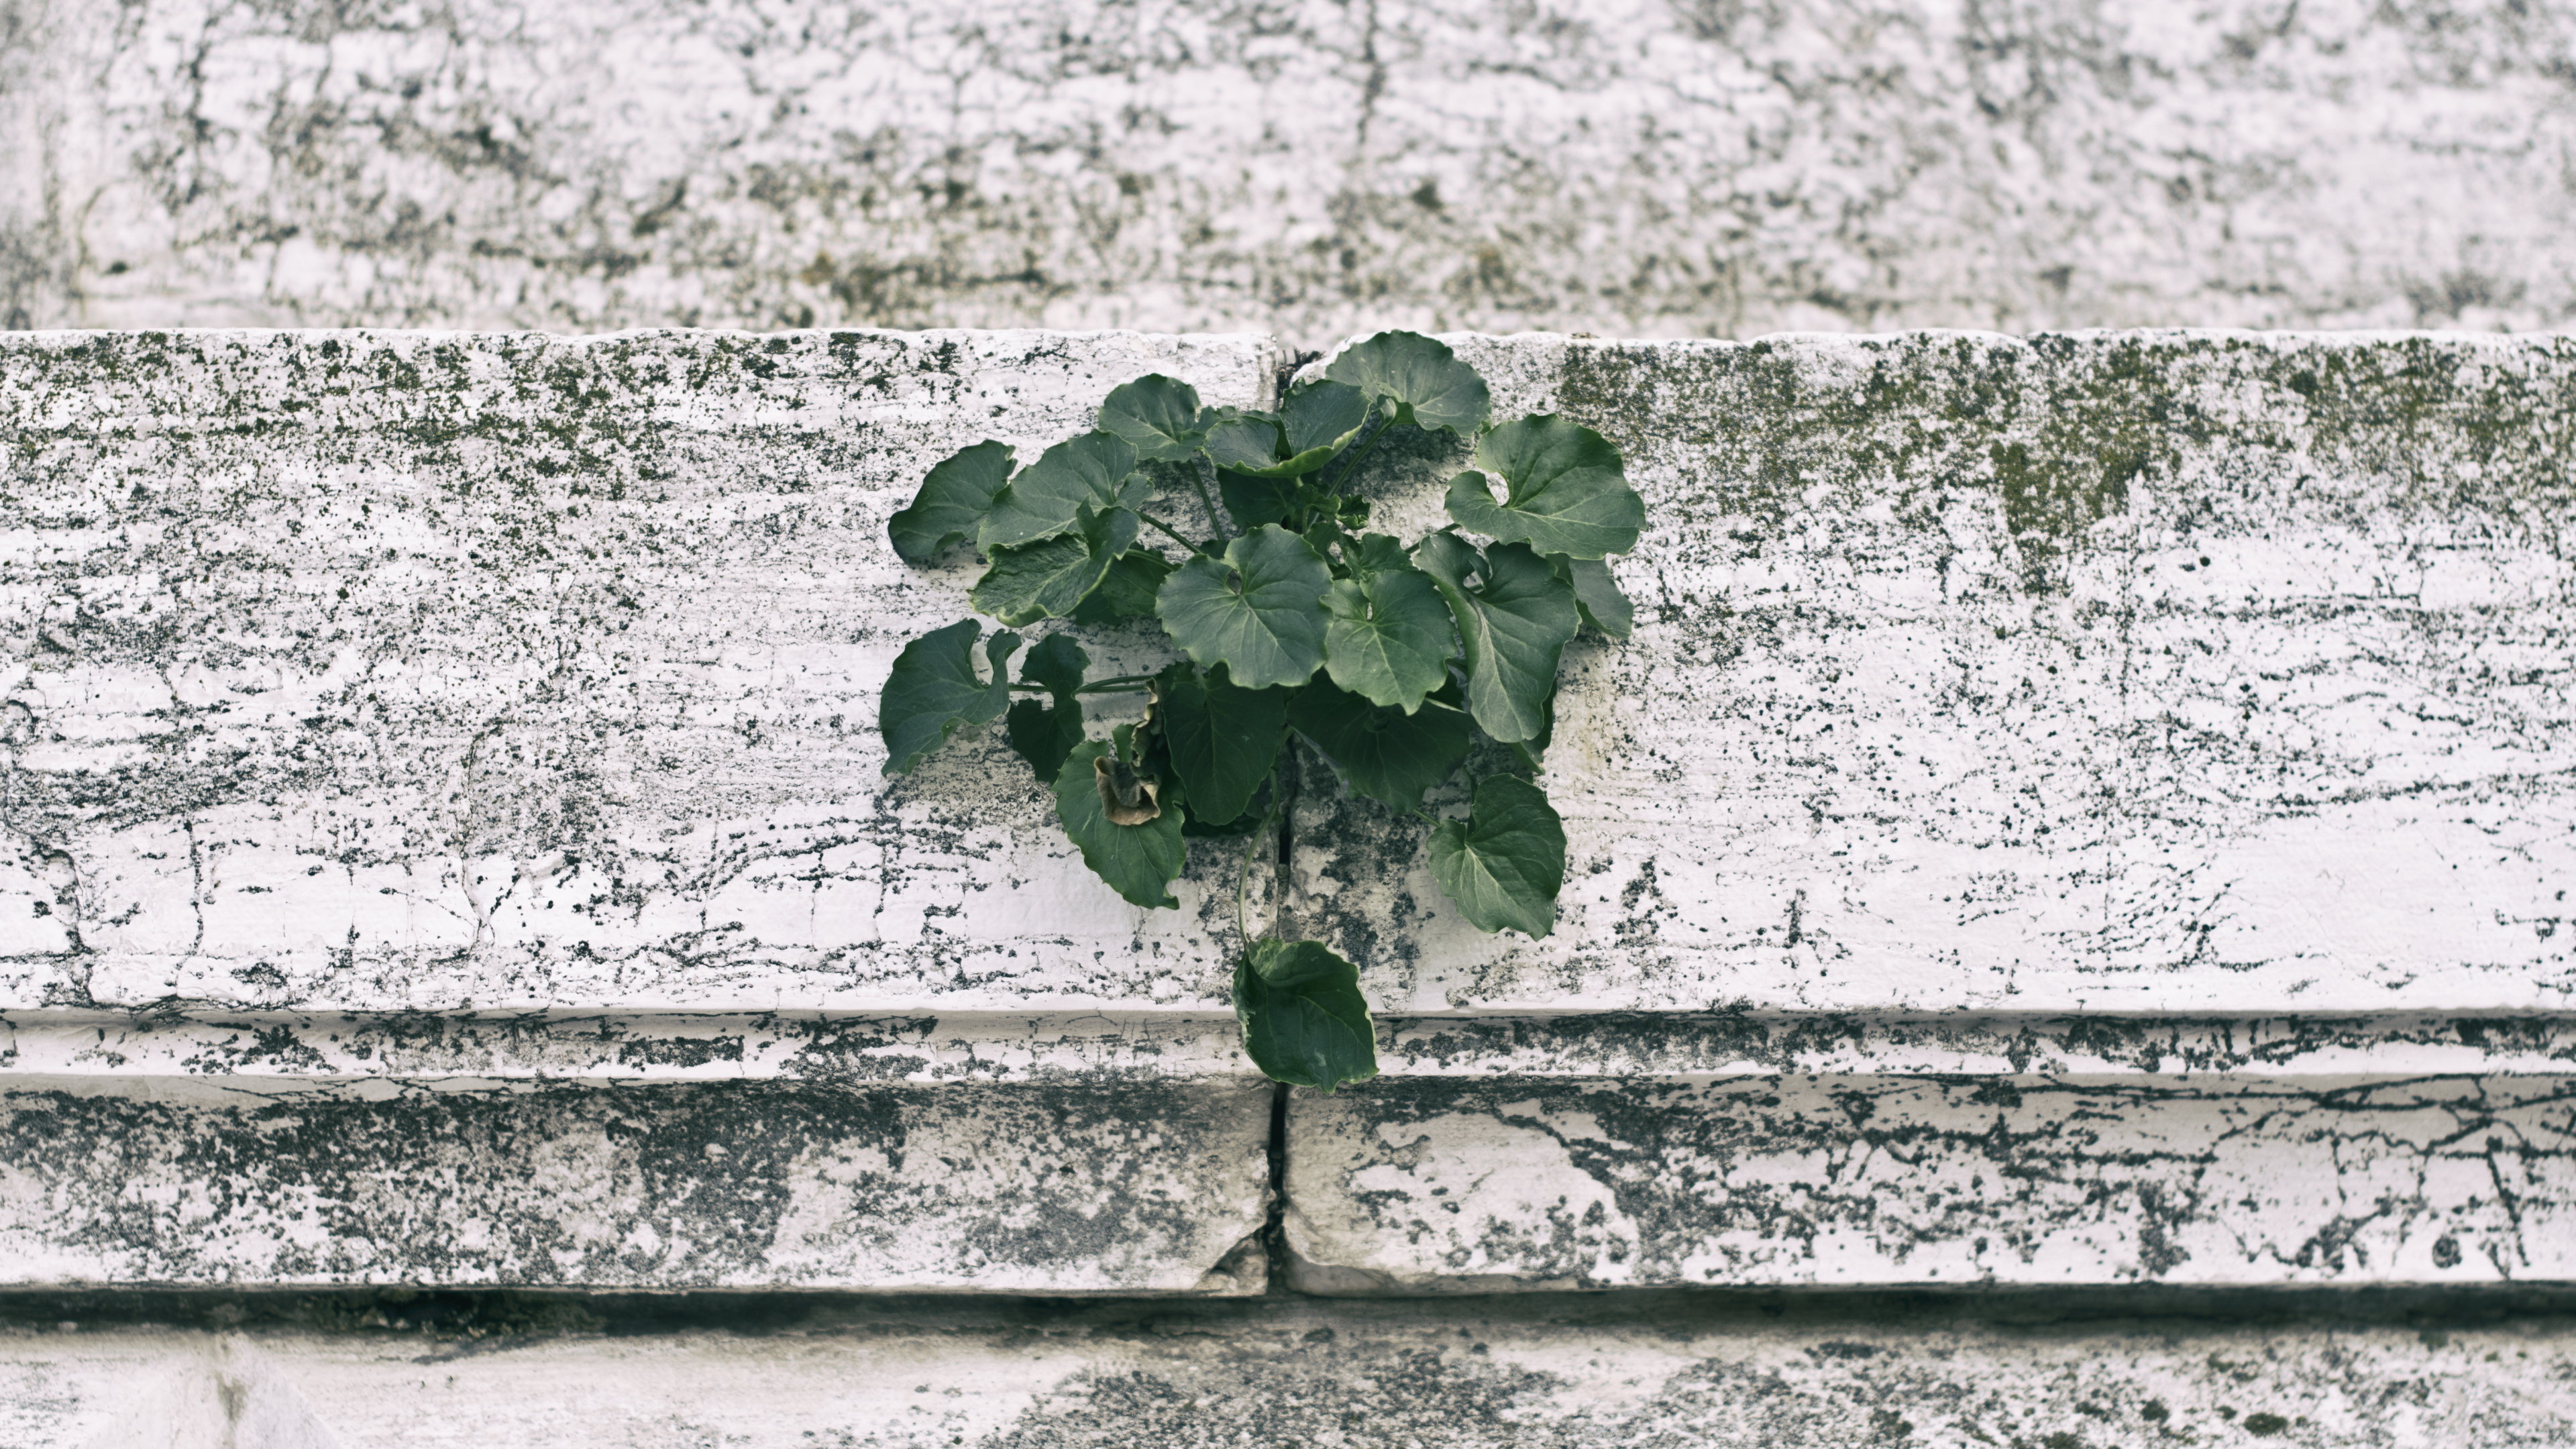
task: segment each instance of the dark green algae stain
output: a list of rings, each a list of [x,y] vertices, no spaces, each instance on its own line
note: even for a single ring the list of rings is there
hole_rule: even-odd
[[[1940,497],[1963,490],[1993,493],[2020,553],[2027,591],[2063,592],[2067,558],[2090,546],[2095,525],[2131,512],[2135,489],[2199,487],[2195,465],[2321,475],[2332,492],[2371,490],[2406,513],[2542,527],[2576,501],[2567,461],[2576,442],[2576,339],[2397,338],[2113,333],[2013,338],[1940,334],[1691,346],[1639,343],[1578,344],[1567,350],[1556,389],[1567,414],[1601,430],[1633,461],[1673,464],[1685,481],[1679,507],[1779,529],[1820,483],[1854,503],[1887,496],[1906,520],[1929,525]]]

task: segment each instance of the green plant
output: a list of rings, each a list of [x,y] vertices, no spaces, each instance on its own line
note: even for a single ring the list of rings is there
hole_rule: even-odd
[[[899,655],[880,701],[888,774],[906,773],[960,729],[1003,719],[1008,742],[1053,790],[1061,822],[1088,866],[1131,903],[1169,907],[1190,836],[1249,836],[1235,879],[1239,953],[1232,992],[1249,1056],[1273,1079],[1328,1089],[1375,1074],[1374,1029],[1352,965],[1319,943],[1252,938],[1244,917],[1244,873],[1281,812],[1281,769],[1300,738],[1336,768],[1349,790],[1426,820],[1431,873],[1465,918],[1483,930],[1549,934],[1566,867],[1563,825],[1534,778],[1550,739],[1560,652],[1584,625],[1624,639],[1632,613],[1603,560],[1633,547],[1645,517],[1615,449],[1595,432],[1548,414],[1488,427],[1489,391],[1475,371],[1429,337],[1391,331],[1349,346],[1272,412],[1204,407],[1186,383],[1150,375],[1110,391],[1095,430],[1057,445],[1014,474],[1010,447],[982,441],[939,463],[888,528],[898,554],[917,565],[964,541],[990,561],[970,599],[1011,629],[1055,618],[1080,627],[1155,618],[1183,658],[1151,674],[1088,679],[1089,657],[1069,632],[1047,633],[1007,677],[1021,637],[965,620],[915,639]],[[1445,503],[1453,524],[1412,544],[1368,531],[1361,467],[1392,428],[1443,430],[1473,443],[1473,466],[1450,480]],[[1425,811],[1423,797],[1470,759],[1481,734],[1500,767],[1474,783],[1463,821]],[[1141,696],[1143,707],[1102,741],[1086,734],[1084,696]],[[1158,497],[1195,505],[1217,537],[1193,539],[1155,509]]]

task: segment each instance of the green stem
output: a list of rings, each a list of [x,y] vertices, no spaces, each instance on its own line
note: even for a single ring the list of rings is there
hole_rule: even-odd
[[[1143,693],[1155,676],[1149,675],[1119,677],[1089,682],[1077,688],[1076,694],[1111,693]],[[1009,686],[1015,690],[1034,693],[1054,693],[1050,686],[1020,682]]]
[[[1195,553],[1210,558],[1220,557],[1201,545],[1193,542],[1167,524],[1151,515],[1141,513],[1137,514],[1141,520],[1159,530]]]
[[[1193,483],[1201,499],[1211,530],[1228,531],[1231,523],[1230,516],[1220,515],[1208,490],[1205,480],[1195,458],[1191,462],[1191,474]]]
[[[1361,463],[1373,448],[1377,440],[1392,423],[1392,414],[1384,417],[1353,454],[1340,475],[1326,491],[1332,494],[1340,493],[1343,486],[1354,478]]]

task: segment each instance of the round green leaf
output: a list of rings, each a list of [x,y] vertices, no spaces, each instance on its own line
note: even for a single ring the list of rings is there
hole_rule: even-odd
[[[883,771],[885,775],[909,774],[921,758],[945,743],[959,728],[987,723],[1003,714],[1010,697],[1005,663],[1021,642],[1017,634],[997,631],[984,646],[992,670],[989,683],[977,677],[972,654],[981,626],[970,618],[912,640],[898,655],[881,694],[879,728],[889,754]]]
[[[1436,881],[1467,918],[1481,930],[1518,929],[1535,938],[1550,934],[1555,918],[1555,902],[1564,882],[1566,854],[1562,821],[1537,786],[1508,774],[1483,779],[1475,789],[1469,821],[1442,821],[1429,837],[1429,865]]]
[[[1289,453],[1298,454],[1321,450],[1328,454],[1350,443],[1360,432],[1369,411],[1369,396],[1356,387],[1333,381],[1316,381],[1293,387],[1282,405],[1280,415]]]
[[[1261,939],[1238,961],[1233,982],[1233,999],[1248,1056],[1272,1080],[1332,1091],[1344,1083],[1365,1080],[1377,1074],[1373,1023],[1358,985],[1356,967],[1318,943]]]
[[[1176,801],[1152,819],[1136,825],[1117,825],[1109,819],[1092,762],[1111,753],[1107,741],[1086,741],[1070,749],[1053,784],[1059,818],[1089,868],[1129,902],[1146,907],[1177,907],[1167,888],[1186,864],[1186,844],[1181,834],[1186,810]]]
[[[1028,625],[1042,618],[1069,616],[1103,579],[1119,556],[1133,544],[1140,527],[1137,515],[1123,508],[1096,515],[1085,505],[1078,510],[1076,531],[1019,547],[995,548],[989,570],[970,592],[974,607],[1012,626]]]
[[[1315,673],[1324,660],[1322,600],[1331,581],[1327,564],[1302,537],[1270,524],[1233,540],[1221,561],[1198,555],[1179,567],[1161,588],[1156,609],[1175,644],[1203,669],[1223,663],[1234,681],[1247,689],[1301,684]]]
[[[1450,482],[1446,509],[1461,527],[1502,541],[1527,543],[1540,553],[1592,560],[1632,550],[1645,520],[1642,499],[1627,483],[1617,450],[1596,432],[1551,415],[1535,415],[1500,426],[1478,439],[1473,460],[1485,472],[1463,471]],[[1500,478],[1508,489],[1508,502],[1497,501],[1487,474]]]
[[[1327,595],[1326,667],[1335,684],[1376,704],[1414,712],[1428,693],[1445,682],[1455,640],[1450,614],[1431,579],[1404,561],[1398,550],[1392,567],[1360,571],[1353,579],[1335,581]],[[1391,548],[1395,540],[1373,534]]]
[[[1097,430],[1049,448],[998,495],[979,529],[978,545],[989,553],[993,548],[1025,544],[1073,529],[1082,506],[1101,514],[1115,508],[1140,509],[1151,494],[1151,483],[1135,471],[1136,449],[1113,433]]]
[[[1413,422],[1426,429],[1447,429],[1464,437],[1483,424],[1491,406],[1486,385],[1471,367],[1457,359],[1451,349],[1431,338],[1410,332],[1385,332],[1351,345],[1335,356],[1326,369],[1326,378],[1353,386],[1369,398],[1384,405],[1394,422]]]
[[[1243,689],[1233,684],[1222,665],[1204,674],[1181,666],[1163,677],[1155,710],[1173,768],[1181,778],[1192,817],[1211,825],[1222,825],[1240,817],[1276,763],[1291,693],[1283,689]]]
[[[1177,461],[1189,458],[1198,449],[1205,432],[1198,396],[1190,385],[1165,375],[1149,375],[1113,389],[1100,408],[1099,426],[1127,441],[1142,460]]]
[[[932,468],[910,506],[891,516],[888,525],[889,536],[899,556],[915,564],[925,563],[949,544],[974,537],[1009,476],[1014,451],[1008,445],[989,440],[964,448]]]
[[[1418,808],[1425,791],[1447,779],[1469,752],[1472,736],[1467,716],[1455,708],[1427,707],[1409,715],[1398,709],[1375,706],[1320,679],[1302,688],[1289,705],[1289,723],[1336,766],[1353,791],[1404,811]]]
[[[1468,703],[1476,723],[1500,743],[1536,739],[1547,728],[1548,702],[1553,696],[1561,651],[1580,626],[1573,588],[1524,544],[1497,544],[1480,554],[1453,534],[1433,533],[1417,544],[1413,558],[1444,595],[1457,626],[1468,671]],[[1483,576],[1478,584],[1468,584],[1470,572]]]

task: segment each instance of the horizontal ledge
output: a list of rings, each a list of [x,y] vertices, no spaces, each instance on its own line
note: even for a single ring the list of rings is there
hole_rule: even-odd
[[[587,1082],[794,1080],[927,1084],[1047,1081],[1241,1080],[1255,1075],[1231,1015],[1201,1011],[917,1014],[607,1012],[347,1013],[51,1010],[0,1015],[0,1082],[177,1077],[320,1082],[399,1081],[462,1089],[531,1081]],[[2563,1073],[2576,1063],[2576,1018],[2413,1012],[2366,1015],[2122,1016],[1607,1012],[1603,1013],[1394,1015],[1380,1019],[1380,1067],[1386,1078],[1650,1078],[1685,1081],[1770,1075],[2309,1076]]]

